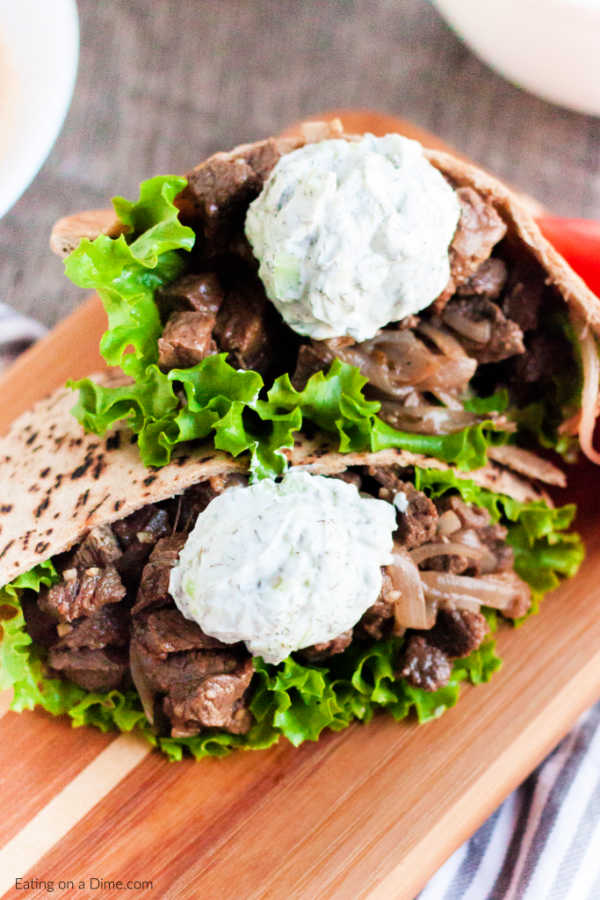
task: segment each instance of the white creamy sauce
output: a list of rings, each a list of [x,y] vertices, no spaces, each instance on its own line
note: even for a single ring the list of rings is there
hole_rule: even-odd
[[[290,327],[301,334],[320,339],[349,335],[359,341],[370,338],[384,325],[425,309],[444,289],[450,276],[448,249],[459,221],[460,207],[454,190],[425,158],[419,143],[392,133],[380,139],[368,134],[355,143],[337,139],[308,144],[280,158],[257,198],[250,205],[245,222],[246,235],[259,262],[259,274],[267,294]]]
[[[393,505],[399,512],[404,513],[408,510],[409,502],[406,493],[402,491],[397,492],[393,499]]]
[[[396,519],[392,503],[361,496],[356,487],[343,481],[298,471],[287,474],[280,483],[264,480],[247,487],[235,487],[222,492],[201,512],[171,573],[169,589],[183,616],[198,623],[205,633],[227,643],[245,642],[249,651],[270,663],[279,663],[295,650],[333,639],[356,624],[366,610],[377,600],[382,584],[381,566],[390,563]]]

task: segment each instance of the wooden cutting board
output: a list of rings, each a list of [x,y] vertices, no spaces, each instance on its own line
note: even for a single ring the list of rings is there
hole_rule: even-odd
[[[9,714],[6,694],[0,701],[0,894],[13,898],[49,896],[45,882],[51,881],[57,896],[86,898],[136,896],[222,900],[226,898],[412,898],[450,853],[466,839],[554,746],[586,708],[600,697],[600,531],[596,526],[600,472],[585,465],[571,472],[571,484],[560,500],[573,499],[581,505],[577,524],[587,543],[588,556],[579,575],[544,602],[542,613],[520,629],[505,628],[497,640],[505,665],[488,686],[465,687],[460,704],[434,723],[419,727],[383,716],[368,726],[357,725],[295,750],[285,742],[267,751],[235,754],[226,759],[170,764],[132,736],[103,735],[93,729],[71,729],[68,723],[39,713]],[[21,358],[1,382],[0,432],[27,406],[65,380],[103,367],[96,347],[105,322],[98,299],[92,298]],[[356,114],[347,129],[399,130],[416,135],[410,124]]]

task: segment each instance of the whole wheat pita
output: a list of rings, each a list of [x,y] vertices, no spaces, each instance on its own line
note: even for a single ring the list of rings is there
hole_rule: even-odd
[[[85,433],[70,413],[73,402],[73,392],[62,387],[16,419],[8,432],[0,441],[0,482],[2,489],[0,508],[0,587],[37,564],[72,547],[93,527],[116,522],[145,505],[178,495],[192,485],[216,475],[247,471],[247,457],[234,458],[205,445],[177,451],[171,463],[159,469],[146,469],[128,431],[116,428],[103,437]],[[355,465],[385,465],[416,466],[446,470],[450,467],[439,460],[397,449],[347,454],[336,452],[326,437],[311,440],[299,435],[294,448],[287,453],[293,466],[304,466],[314,474],[335,474]],[[481,486],[525,502],[544,499],[551,506],[550,499],[526,480],[498,465],[492,463],[482,469],[456,474]],[[94,377],[105,384],[111,377],[105,374]]]

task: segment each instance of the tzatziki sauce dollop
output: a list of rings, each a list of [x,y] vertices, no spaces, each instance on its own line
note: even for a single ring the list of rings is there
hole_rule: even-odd
[[[338,479],[297,471],[287,474],[279,483],[268,480],[224,490],[200,513],[170,576],[170,592],[183,616],[196,622],[205,633],[226,643],[244,642],[250,652],[270,663],[279,663],[296,650],[333,639],[353,626],[378,598],[382,584],[381,566],[391,562],[392,534],[396,527],[395,507],[385,501],[361,496],[355,486]]]
[[[249,205],[244,230],[259,264],[259,274],[267,294],[289,326],[298,333],[320,340],[348,335],[359,341],[371,338],[383,326],[425,309],[446,287],[450,273],[448,250],[459,220],[460,206],[455,191],[425,157],[420,144],[395,133],[379,138],[369,134],[356,141],[330,139],[306,145],[280,157],[257,198]]]

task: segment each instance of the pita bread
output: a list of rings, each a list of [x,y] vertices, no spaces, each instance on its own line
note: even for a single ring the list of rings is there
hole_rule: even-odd
[[[130,432],[119,428],[102,437],[85,433],[70,413],[74,400],[73,391],[62,387],[15,420],[5,437],[0,439],[0,483],[3,487],[0,505],[0,587],[37,564],[68,549],[80,540],[90,528],[117,521],[145,505],[177,495],[192,485],[215,475],[247,471],[247,457],[235,459],[206,445],[176,450],[172,463],[160,469],[147,469],[141,461]],[[315,441],[300,437],[289,455],[293,465],[305,467],[316,474],[336,474],[353,465],[413,465],[444,470],[450,468],[445,463],[415,454],[393,449],[376,452],[342,454],[334,451],[325,437]],[[483,469],[458,474],[494,491],[525,501],[548,498],[525,480],[491,463]],[[94,378],[105,383],[112,377],[103,375]]]
[[[428,160],[458,187],[472,187],[491,203],[508,226],[508,235],[517,240],[526,253],[538,261],[547,273],[547,283],[555,286],[576,318],[589,325],[600,336],[600,299],[594,295],[563,258],[543,236],[531,213],[531,205],[497,179],[475,166],[445,152],[425,149],[425,154]],[[195,177],[214,166],[226,163],[239,166],[251,153],[279,156],[310,142],[342,137],[348,140],[358,140],[361,136],[344,134],[341,121],[336,119],[328,123],[308,122],[302,125],[298,137],[271,138],[251,144],[240,145],[229,152],[216,153],[191,171],[187,177]],[[75,249],[83,237],[93,238],[102,232],[114,238],[124,231],[123,226],[110,210],[96,210],[63,218],[56,223],[51,234],[50,245],[54,252],[63,257]],[[184,190],[177,200],[183,218],[192,217],[194,212],[190,197]]]

